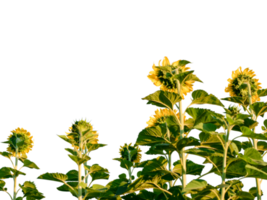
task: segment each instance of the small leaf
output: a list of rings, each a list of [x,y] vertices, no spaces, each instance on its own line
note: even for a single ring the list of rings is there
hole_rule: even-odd
[[[82,158],[80,158],[77,156],[71,155],[67,155],[78,165],[83,164],[84,163],[91,159],[89,156],[85,155],[84,154]]]
[[[86,144],[88,152],[90,152],[98,149],[99,148],[106,146],[106,144],[93,144],[89,143],[87,144]]]
[[[8,152],[0,152],[0,156],[1,155],[9,159],[12,157],[12,154]]]
[[[207,104],[216,105],[224,107],[224,106],[220,101],[218,98],[211,94],[209,96],[208,93],[206,91],[202,90],[195,90],[192,94],[193,100],[191,104],[191,105],[196,104]]]
[[[39,169],[39,167],[33,162],[27,159],[25,159],[23,163],[24,163],[23,167],[26,167],[34,169]]]
[[[205,180],[197,179],[195,180],[193,180],[189,183],[188,183],[182,192],[186,192],[194,190],[200,190],[206,187],[207,186],[207,182]]]

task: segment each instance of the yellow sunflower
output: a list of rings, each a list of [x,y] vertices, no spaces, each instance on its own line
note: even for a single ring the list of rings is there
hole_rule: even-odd
[[[124,146],[121,146],[120,151],[121,159],[126,159],[127,161],[129,157],[128,157],[130,152],[134,150],[138,150],[137,151],[133,156],[132,155],[131,162],[138,163],[139,163],[141,159],[141,155],[140,153],[141,151],[137,145],[132,146],[131,143],[129,145],[125,144]]]
[[[146,126],[146,128],[155,126],[159,124],[165,124],[166,122],[166,117],[169,116],[173,115],[173,113],[167,108],[156,108],[156,110],[154,110],[154,115],[149,117],[148,121],[145,122]],[[188,126],[189,128],[193,126],[192,125],[189,119],[190,118],[187,118],[187,115],[184,115],[184,125]],[[174,112],[175,114],[178,118],[180,121],[180,116],[179,111],[175,108],[174,107]],[[177,137],[173,138],[171,135],[171,141],[177,141],[178,139]],[[189,133],[190,132],[185,132],[186,137]],[[188,123],[187,124],[187,119],[188,121]]]
[[[170,64],[169,59],[166,57],[163,58],[162,65],[161,64],[161,60],[159,61],[158,66],[157,65],[156,67],[154,63],[152,67],[153,69],[154,70],[149,72],[148,78],[155,84],[153,85],[160,86],[160,87],[161,90],[166,91],[177,93],[178,93],[177,88],[176,80],[172,78],[173,72],[171,76],[170,77],[170,73],[166,73],[157,67],[166,66],[170,66],[172,70],[173,70],[178,67],[179,73],[188,71],[191,68],[184,66],[180,66],[179,64],[180,60],[177,61]],[[192,80],[188,79],[190,80],[185,80],[181,86],[181,95],[184,100],[184,95],[185,95],[190,92],[193,91],[193,84],[195,81],[196,80]]]
[[[8,137],[8,141],[11,142],[8,147],[7,150],[9,152],[15,157],[16,155],[16,145],[17,147],[17,156],[18,158],[22,157],[26,157],[26,153],[28,153],[31,149],[32,151],[33,143],[33,142],[31,134],[26,130],[22,128],[18,128],[14,130],[13,130],[11,135]]]
[[[251,70],[248,68],[246,68],[243,72],[241,67],[240,66],[237,70],[232,72],[232,78],[229,78],[228,81],[229,82],[228,87],[225,88],[225,92],[229,92],[231,97],[237,96],[244,97],[248,97],[248,90],[247,88],[243,89],[240,89],[240,86],[244,83],[245,83],[249,82],[251,87],[252,101],[253,103],[257,101],[260,101],[260,98],[257,93],[257,90],[261,89],[261,83],[257,82],[260,80],[253,78],[256,76],[253,70]]]
[[[93,144],[97,144],[98,142],[98,132],[93,130],[93,126],[90,123],[85,120],[79,120],[81,121],[77,121],[69,128],[69,132],[66,133],[68,138],[72,140],[73,141],[72,145],[75,149],[79,149],[79,146],[80,138],[82,139],[81,144],[82,142],[82,149],[85,149],[85,145],[88,143]]]

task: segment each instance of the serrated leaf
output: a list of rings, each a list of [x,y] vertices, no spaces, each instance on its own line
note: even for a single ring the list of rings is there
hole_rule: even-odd
[[[267,179],[267,167],[265,167],[262,169],[260,169],[251,165],[247,164],[245,167],[247,172],[247,175],[245,176],[250,177],[259,178],[263,179]]]
[[[252,131],[248,128],[244,126],[243,126],[239,129],[241,129],[242,135],[239,137],[248,137],[254,139],[267,140],[267,136],[266,136],[263,134],[257,134]]]
[[[102,147],[106,146],[106,144],[93,144],[89,143],[87,144],[86,144],[88,152],[90,152],[98,149]]]
[[[80,158],[77,156],[71,155],[67,155],[78,165],[83,164],[84,163],[91,159],[89,156],[85,155],[82,155],[84,156]]]
[[[182,99],[178,94],[170,92],[159,90],[154,93],[147,96],[141,99],[146,100],[148,100],[148,103],[146,104],[150,104],[155,105],[159,107],[163,107],[171,109],[173,109],[174,105]]]

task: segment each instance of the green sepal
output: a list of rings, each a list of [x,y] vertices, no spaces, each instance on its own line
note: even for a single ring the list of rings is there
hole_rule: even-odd
[[[192,94],[193,102],[192,100],[191,105],[196,104],[207,104],[216,105],[224,107],[224,106],[219,99],[215,96],[211,94],[208,94],[206,91],[202,90],[195,90]]]

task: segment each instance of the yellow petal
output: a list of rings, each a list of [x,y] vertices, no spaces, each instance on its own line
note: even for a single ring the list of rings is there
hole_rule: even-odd
[[[167,56],[163,56],[162,63],[161,61],[162,66],[172,65],[171,64],[171,63],[168,57]]]

